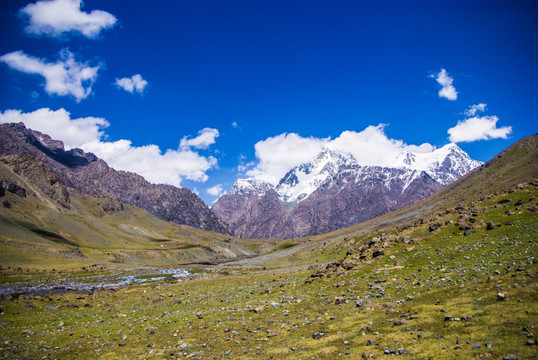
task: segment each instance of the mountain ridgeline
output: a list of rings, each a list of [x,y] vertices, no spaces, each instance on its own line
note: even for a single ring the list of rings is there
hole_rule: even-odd
[[[113,170],[102,160],[90,153],[86,153],[80,149],[65,150],[61,141],[51,139],[48,135],[26,128],[22,123],[9,123],[0,125],[0,161],[12,168],[14,172],[24,177],[54,199],[64,208],[70,208],[69,192],[74,191],[79,194],[110,199],[104,208],[111,211],[125,203],[144,209],[163,220],[225,234],[229,233],[227,226],[215,216],[200,198],[188,189],[165,185],[151,184],[141,176],[133,173]]]
[[[235,236],[246,238],[286,238],[301,237],[325,233],[353,225],[376,217],[425,199],[475,168],[482,164],[473,160],[455,144],[449,144],[430,153],[415,153],[408,151],[401,153],[391,166],[361,166],[351,154],[339,152],[325,148],[312,161],[293,168],[279,182],[276,186],[258,179],[241,179],[236,182],[229,194],[224,195],[213,205],[212,210],[223,222],[227,223]]]

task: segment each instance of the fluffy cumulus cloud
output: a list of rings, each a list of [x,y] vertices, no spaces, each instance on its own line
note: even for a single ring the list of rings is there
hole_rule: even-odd
[[[434,151],[435,147],[428,143],[417,145],[407,145],[401,140],[392,139],[386,136],[384,131],[386,124],[380,124],[376,126],[369,126],[360,132],[352,131],[344,131],[335,139],[326,138],[302,137],[295,133],[283,134],[258,142],[255,146],[256,156],[258,161],[255,167],[247,172],[246,175],[276,184],[288,171],[297,166],[310,161],[325,147],[334,150],[352,154],[361,166],[396,166],[399,155],[406,151],[411,151],[417,153],[428,153]]]
[[[55,110],[45,108],[29,113],[24,113],[19,110],[7,110],[0,114],[0,123],[11,122],[24,122],[27,127],[47,134],[56,139],[62,140],[68,149],[77,147],[97,155],[115,169],[134,172],[143,176],[149,181],[155,183],[163,183],[179,186],[184,179],[203,182],[208,179],[206,172],[217,164],[217,160],[211,156],[204,156],[195,151],[189,146],[183,146],[176,150],[169,149],[164,152],[156,145],[138,146],[133,146],[131,141],[123,139],[116,141],[106,141],[106,135],[103,130],[110,124],[104,119],[91,117],[72,119],[70,113],[63,109]],[[215,129],[203,129],[203,133],[211,131],[219,133]]]
[[[294,133],[285,133],[280,135],[262,140],[255,144],[255,153],[258,160],[257,166],[246,173],[246,175],[270,182],[275,184],[292,168],[301,164],[309,161],[322,150],[328,139],[322,139],[310,137],[304,138]]]
[[[224,192],[222,185],[220,184],[218,184],[214,186],[207,189],[206,190],[207,193],[212,196],[219,197],[225,194],[226,192],[225,190]]]
[[[369,126],[365,129],[359,132],[351,131],[343,131],[340,136],[327,143],[327,147],[334,150],[351,153],[360,164],[366,166],[392,166],[395,160],[403,151],[407,150],[415,152],[430,152],[434,150],[433,146],[427,143],[418,146],[405,144],[402,140],[391,139],[387,137],[384,131],[386,124],[380,124],[376,126]]]
[[[36,130],[49,135],[55,139],[61,139],[67,148],[79,147],[82,145],[104,137],[103,129],[110,125],[104,118],[89,117],[72,119],[70,113],[62,108],[58,110],[54,111],[48,108],[42,108],[32,112],[24,113],[20,110],[7,110],[0,113],[0,123],[12,123],[23,122],[26,127]]]
[[[443,97],[449,100],[456,100],[458,93],[453,85],[453,79],[448,73],[445,69],[441,69],[441,71],[435,76],[434,74],[430,77],[435,78],[439,85],[441,85],[441,88],[438,93],[439,97]]]
[[[101,10],[94,10],[89,13],[81,11],[82,0],[46,0],[33,3],[26,6],[20,10],[21,14],[28,18],[28,24],[25,29],[27,33],[41,35],[56,37],[68,32],[77,32],[89,38],[93,38],[99,35],[101,30],[113,27],[117,20],[112,14]]]
[[[117,87],[121,88],[128,92],[133,93],[135,92],[142,93],[148,84],[148,82],[142,78],[141,74],[135,74],[130,78],[126,78],[116,79],[115,83]]]
[[[0,57],[0,61],[4,62],[13,69],[29,74],[35,74],[44,77],[45,81],[45,90],[49,95],[54,94],[62,96],[69,95],[74,97],[79,101],[89,96],[92,90],[92,86],[96,79],[99,67],[92,67],[85,63],[80,63],[75,60],[73,54],[67,50],[60,51],[60,59],[56,62],[46,62],[45,60],[26,55],[23,51],[17,51],[8,53]]]
[[[181,149],[193,147],[197,149],[205,149],[216,142],[216,139],[219,135],[219,130],[212,128],[204,128],[198,132],[198,136],[194,137],[195,138],[190,138],[186,136],[181,139],[180,144]]]
[[[456,126],[449,129],[448,128],[449,140],[454,143],[463,142],[471,142],[481,140],[488,140],[500,138],[506,139],[512,131],[512,126],[497,127],[497,123],[499,119],[497,116],[478,116],[477,113],[485,111],[486,105],[482,103],[480,104],[471,106],[464,114],[468,117],[463,120],[460,120]]]

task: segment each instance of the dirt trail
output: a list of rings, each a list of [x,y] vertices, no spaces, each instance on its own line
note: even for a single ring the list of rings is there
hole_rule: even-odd
[[[278,259],[288,256],[307,248],[316,244],[309,243],[307,244],[299,245],[277,252],[246,259],[230,262],[224,263],[217,266],[223,267],[230,266],[238,266],[249,267],[260,266],[264,263],[271,260]]]

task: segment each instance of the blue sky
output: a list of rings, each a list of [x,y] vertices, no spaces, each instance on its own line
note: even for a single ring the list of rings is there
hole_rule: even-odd
[[[139,172],[153,182],[164,182],[195,189],[209,206],[240,177],[257,176],[275,180],[287,168],[307,159],[319,146],[347,134],[355,141],[376,142],[372,148],[420,146],[424,152],[454,141],[474,159],[485,161],[518,139],[537,132],[538,28],[538,4],[534,1],[221,1],[79,1],[75,0],[31,1],[13,0],[0,3],[0,122],[18,121],[63,140],[67,146],[77,146],[96,153],[114,167]]]

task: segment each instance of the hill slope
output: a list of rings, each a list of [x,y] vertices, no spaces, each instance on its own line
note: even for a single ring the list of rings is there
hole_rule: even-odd
[[[223,234],[202,230],[186,225],[181,225],[161,219],[141,208],[123,203],[115,197],[107,198],[82,194],[76,190],[63,184],[62,180],[42,161],[31,156],[22,157],[11,155],[0,157],[0,250],[0,264],[5,267],[51,267],[60,268],[71,267],[78,268],[96,264],[111,267],[170,266],[201,263],[210,264],[250,256],[271,250],[279,241],[266,242],[242,240]]]
[[[47,169],[64,188],[74,189],[77,193],[110,199],[125,203],[145,209],[161,219],[198,228],[228,234],[227,226],[219,221],[199,197],[186,188],[178,188],[168,185],[158,185],[149,183],[142,177],[136,174],[112,169],[106,163],[90,153],[85,153],[79,149],[64,150],[63,142],[51,139],[48,135],[28,129],[21,123],[8,123],[0,125],[0,156],[15,156],[21,159],[38,159],[42,164],[38,165]],[[14,165],[15,171],[20,170],[21,175],[31,177],[34,181],[38,180],[39,174],[31,174],[35,167],[31,164],[25,170],[24,160],[17,160],[12,157],[10,161],[19,163]],[[68,206],[64,198],[61,206]]]
[[[250,265],[244,261],[205,268],[205,277],[191,281],[171,281],[153,285],[134,285],[118,291],[97,291],[81,294],[72,293],[36,296],[4,297],[0,302],[3,311],[0,335],[4,340],[0,353],[3,358],[42,357],[75,358],[89,354],[97,358],[165,358],[309,359],[364,358],[387,359],[536,359],[536,325],[538,318],[537,263],[538,197],[536,136],[517,143],[476,171],[430,199],[357,226],[308,240],[283,242],[283,252],[260,258],[263,262]],[[21,274],[4,269],[0,274],[5,280]]]

